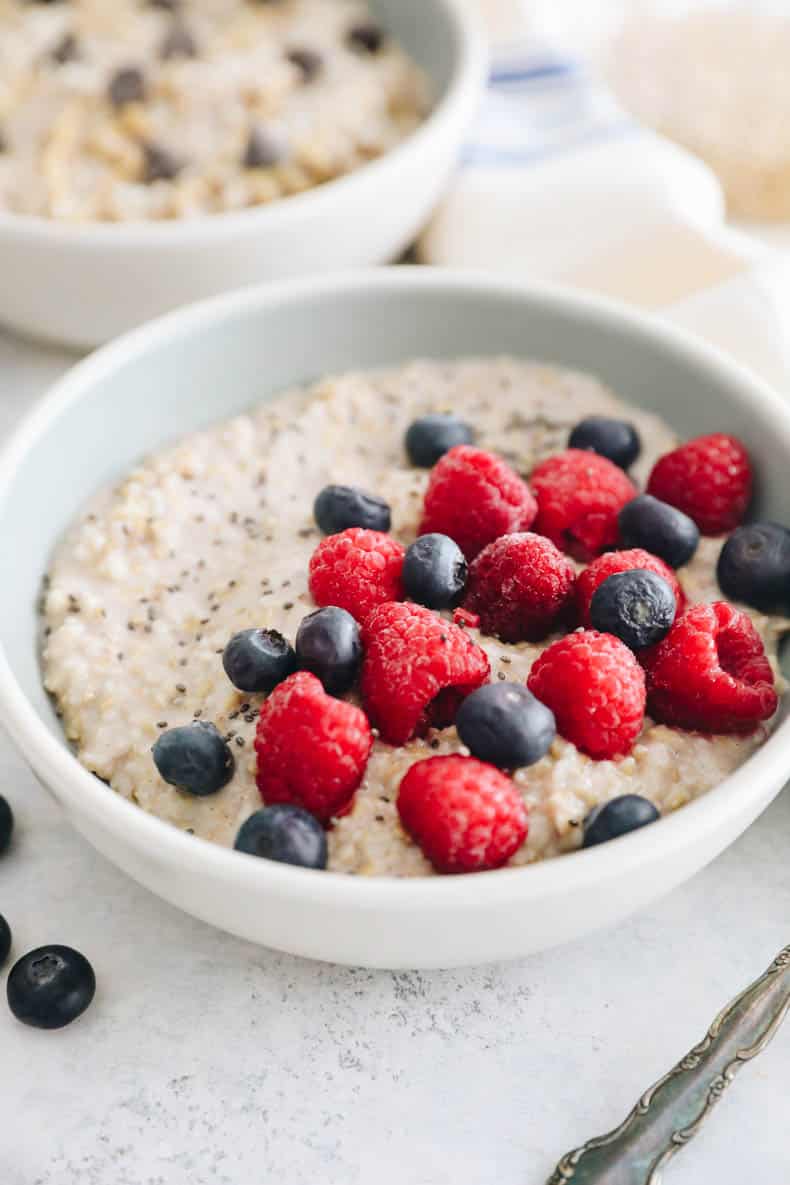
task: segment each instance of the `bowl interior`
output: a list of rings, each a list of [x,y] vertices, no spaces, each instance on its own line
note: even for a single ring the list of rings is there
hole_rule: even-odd
[[[756,456],[760,478],[759,511],[781,519],[790,500],[790,414],[775,396],[703,348],[692,348],[676,335],[598,302],[534,292],[495,282],[469,282],[446,273],[395,269],[356,277],[240,293],[164,319],[152,328],[140,330],[80,364],[32,415],[7,451],[0,470],[0,537],[3,541],[4,577],[0,585],[0,641],[15,678],[43,722],[60,738],[60,730],[41,684],[37,652],[37,604],[52,545],[89,495],[100,485],[123,473],[140,457],[168,441],[296,384],[341,370],[392,364],[419,356],[436,358],[511,353],[592,371],[627,400],[663,415],[682,436],[718,429],[739,435]]]
[[[452,10],[453,0],[395,0],[370,0],[370,7],[384,25],[431,79],[434,89],[433,102],[440,101],[445,95],[453,79],[462,51],[459,24]]]

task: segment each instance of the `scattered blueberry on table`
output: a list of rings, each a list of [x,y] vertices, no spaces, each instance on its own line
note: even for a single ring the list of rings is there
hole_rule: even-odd
[[[279,631],[263,629],[248,629],[235,634],[226,645],[222,657],[224,669],[234,687],[248,693],[268,693],[296,669],[296,656],[293,648]]]
[[[362,659],[363,650],[359,626],[353,616],[345,610],[336,606],[326,606],[306,616],[300,624],[295,641],[296,657],[299,668],[310,672],[318,677],[329,694],[337,696],[349,690],[356,680]]]
[[[450,608],[457,604],[465,589],[468,573],[468,565],[463,553],[454,540],[443,534],[431,533],[420,537],[407,549],[403,566],[403,584],[407,597],[430,608],[437,609]]]
[[[594,592],[590,606],[590,618],[594,629],[616,636],[633,650],[643,649],[662,640],[670,630],[675,618],[677,607],[675,595],[667,581],[650,571],[635,569],[610,575]]]
[[[313,510],[316,523],[325,535],[333,535],[354,527],[384,532],[389,532],[391,524],[391,514],[389,505],[383,499],[354,487],[334,484],[324,487],[315,499]]]
[[[14,823],[14,818],[12,810],[7,800],[0,794],[0,855],[10,846]]]
[[[628,794],[613,799],[593,809],[586,818],[583,825],[583,847],[588,848],[611,840],[656,821],[660,816],[658,810],[647,798],[634,794]]]
[[[790,608],[790,530],[774,522],[755,522],[735,529],[723,546],[717,565],[717,576],[720,587],[726,596],[756,608],[765,613],[787,613]]]
[[[239,830],[234,846],[237,851],[276,861],[313,869],[325,869],[327,864],[327,841],[324,829],[315,817],[299,807],[288,804],[276,804],[259,810],[249,817]]]
[[[633,425],[625,421],[602,416],[593,415],[585,418],[576,425],[570,434],[569,447],[582,450],[592,451],[608,459],[622,469],[627,469],[636,461],[641,451],[641,441]]]
[[[58,1029],[71,1023],[87,1009],[94,997],[96,986],[95,974],[91,965],[81,953],[67,946],[52,945],[35,949],[20,958],[11,969],[7,983],[7,1000],[12,1013],[22,1023],[41,1029]]]
[[[412,422],[407,431],[405,438],[405,448],[411,462],[415,467],[430,468],[449,450],[460,445],[471,445],[474,440],[474,432],[469,425],[455,416],[448,414],[434,414],[422,417]]]
[[[474,757],[503,769],[514,769],[530,766],[545,756],[556,736],[556,723],[552,711],[542,703],[522,684],[501,682],[487,684],[475,691],[465,699],[457,713],[456,726],[460,738]]]
[[[3,966],[10,952],[12,941],[12,934],[8,923],[4,917],[0,913],[0,968]]]
[[[190,724],[167,730],[160,735],[153,747],[153,759],[162,778],[170,784],[187,793],[201,797],[216,793],[232,779],[235,765],[233,755],[228,745],[212,723],[196,720]]]
[[[694,521],[682,511],[648,494],[641,494],[626,504],[619,513],[618,524],[621,545],[627,548],[642,548],[661,558],[674,569],[682,567],[692,559],[699,545],[700,531]]]

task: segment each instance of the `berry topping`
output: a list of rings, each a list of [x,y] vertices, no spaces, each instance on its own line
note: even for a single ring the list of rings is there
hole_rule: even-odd
[[[256,731],[257,786],[265,803],[290,803],[300,806],[323,822],[327,822],[350,802],[364,775],[373,740],[367,717],[358,707],[329,696],[315,676],[307,672],[297,672],[277,688],[262,706]]]
[[[604,843],[654,822],[660,818],[658,810],[647,798],[634,794],[628,794],[613,799],[594,808],[584,820],[582,846],[586,848]]]
[[[354,25],[348,32],[347,39],[350,47],[363,53],[374,55],[378,53],[384,45],[385,35],[381,27],[373,22],[365,22]]]
[[[757,522],[737,528],[725,543],[719,557],[717,571],[719,585],[726,596],[754,607],[766,613],[787,613],[790,605],[790,530],[778,524],[769,522]]]
[[[478,628],[480,624],[480,619],[479,615],[461,607],[454,609],[452,619],[455,624],[461,627],[468,628]]]
[[[301,76],[301,81],[306,84],[315,81],[323,69],[323,57],[316,51],[301,47],[295,47],[288,51],[286,55],[287,60],[298,70]]]
[[[602,416],[592,415],[579,422],[570,434],[569,447],[574,449],[591,451],[606,458],[619,467],[625,470],[637,460],[641,450],[641,441],[633,425],[625,421]]]
[[[296,655],[300,669],[310,671],[320,679],[326,691],[333,695],[341,695],[350,689],[356,680],[362,657],[362,645],[359,627],[355,619],[345,610],[332,605],[316,611],[303,619],[296,636]]]
[[[352,528],[322,540],[314,552],[309,564],[309,589],[318,606],[334,605],[345,609],[362,624],[374,609],[382,603],[398,600],[402,597],[402,570],[405,551],[402,545],[384,533],[358,528]]]
[[[456,720],[456,726],[460,739],[476,758],[504,769],[515,769],[531,765],[540,760],[548,751],[556,736],[556,725],[553,713],[522,684],[499,682],[485,685],[466,698],[459,709]]]
[[[12,937],[10,928],[5,918],[0,914],[0,969],[3,966],[10,952],[12,941]]]
[[[674,592],[665,579],[649,571],[633,570],[611,575],[600,584],[593,595],[590,610],[590,619],[594,629],[617,637],[633,650],[639,650],[657,643],[665,637],[674,621],[677,607]]]
[[[636,495],[636,490],[622,470],[607,459],[594,453],[577,449],[569,449],[540,463],[533,472],[530,481],[538,502],[538,513],[534,530],[550,538],[559,548],[579,560],[586,561],[615,544],[618,531],[617,516],[621,508]]]
[[[321,531],[326,535],[333,535],[353,527],[363,528],[387,533],[391,525],[390,507],[384,500],[353,487],[340,485],[328,485],[322,490],[315,499],[313,511],[315,520]]]
[[[637,570],[652,572],[667,582],[675,597],[678,613],[682,612],[685,606],[685,597],[681,587],[673,571],[660,558],[640,549],[611,552],[601,556],[595,560],[578,575],[576,586],[576,601],[578,620],[581,625],[588,627],[592,625],[590,612],[593,595],[601,584],[614,574]]]
[[[752,489],[752,470],[749,457],[743,445],[734,437],[722,434],[713,434],[695,438],[662,457],[656,463],[650,475],[647,488],[649,493],[690,515],[704,535],[717,535],[731,530],[741,522],[749,505]]]
[[[528,688],[554,712],[559,733],[583,752],[598,760],[615,758],[629,753],[642,728],[645,708],[645,679],[642,669],[631,651],[618,638],[594,631],[580,630],[550,645],[535,661],[528,679]]]
[[[472,563],[464,607],[479,614],[481,630],[506,642],[539,641],[547,636],[572,601],[576,577],[572,563],[546,538],[529,532],[502,536],[484,548]]]
[[[432,468],[444,454],[459,445],[472,445],[475,434],[470,426],[453,415],[445,414],[434,414],[425,416],[413,422],[408,429],[405,438],[405,448],[412,465],[422,468]]]
[[[14,820],[12,809],[6,799],[0,794],[0,855],[9,847],[13,830]]]
[[[142,71],[136,67],[131,66],[119,69],[110,80],[107,93],[110,103],[115,107],[120,109],[129,104],[145,101],[147,89],[145,78]]]
[[[260,809],[248,818],[239,830],[234,845],[236,850],[255,856],[312,869],[325,869],[327,864],[327,843],[325,831],[316,818],[301,808],[287,803],[282,803]]]
[[[421,606],[409,603],[391,603],[380,606],[370,617],[363,632],[366,649],[362,667],[361,686],[363,703],[372,722],[380,731],[382,739],[393,745],[404,744],[417,735],[421,735],[431,726],[442,728],[453,723],[458,706],[465,696],[488,680],[490,669],[488,656],[464,631]]]
[[[163,780],[183,791],[201,797],[216,793],[231,780],[235,768],[233,755],[228,745],[213,724],[202,721],[195,721],[191,724],[164,731],[153,746],[153,760]]]
[[[436,869],[445,873],[475,872],[501,867],[512,857],[527,837],[528,831],[527,811],[514,783],[494,767],[470,757],[452,755],[433,757],[412,765],[400,784],[397,803],[401,823]]]
[[[724,602],[693,606],[678,619],[665,639],[643,657],[647,678],[649,712],[656,720],[676,727],[713,733],[748,734],[775,712],[778,702],[772,670],[761,639],[748,615]]]
[[[436,532],[448,535],[455,540],[470,561],[489,543],[502,535],[530,529],[538,508],[530,489],[514,470],[494,454],[468,446],[459,446],[450,450],[434,467],[425,496],[423,517],[419,533],[423,535]]]
[[[33,1027],[49,1030],[62,1028],[76,1019],[88,1008],[95,994],[96,982],[92,966],[82,954],[67,946],[53,945],[32,950],[17,961],[10,971],[7,982],[7,997],[10,1010],[19,1021]]]
[[[638,496],[624,506],[618,517],[620,543],[626,548],[642,548],[657,556],[674,569],[682,567],[692,559],[698,547],[700,535],[699,529],[693,519],[678,509],[648,494]]]
[[[293,649],[283,635],[274,630],[249,629],[236,633],[227,644],[223,652],[222,660],[224,669],[231,682],[239,690],[250,693],[267,693],[296,670],[296,657]]]
[[[284,161],[288,155],[288,144],[284,136],[263,125],[256,125],[250,131],[244,151],[242,162],[243,166],[248,169],[270,168]]]
[[[468,566],[462,551],[452,539],[443,534],[428,534],[420,537],[407,549],[403,569],[403,582],[405,594],[409,599],[434,609],[449,608],[456,604],[463,593],[466,583]]]

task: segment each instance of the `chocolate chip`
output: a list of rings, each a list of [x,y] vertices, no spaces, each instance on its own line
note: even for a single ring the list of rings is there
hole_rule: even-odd
[[[361,23],[352,27],[347,34],[348,43],[353,48],[371,54],[377,54],[381,49],[385,39],[385,35],[381,27],[373,23]]]
[[[319,74],[323,66],[323,60],[320,54],[315,51],[304,48],[295,48],[288,51],[286,55],[288,61],[298,68],[302,74],[303,82],[312,82]]]
[[[78,41],[76,37],[73,33],[65,33],[61,39],[55,46],[51,52],[51,56],[54,61],[59,64],[65,64],[79,58],[80,54]]]
[[[144,161],[143,178],[145,183],[150,184],[159,180],[172,180],[176,178],[184,166],[184,162],[176,158],[172,153],[160,146],[152,143],[143,144]]]
[[[198,51],[195,39],[186,25],[179,21],[174,21],[161,44],[159,53],[162,60],[170,60],[176,58],[194,58],[198,56]]]
[[[117,71],[110,81],[108,89],[108,97],[113,106],[121,108],[128,104],[144,101],[146,92],[145,78],[141,70],[136,67],[126,67]]]
[[[250,132],[243,158],[243,166],[250,169],[271,167],[281,162],[287,156],[287,145],[284,139],[269,128],[256,126]]]

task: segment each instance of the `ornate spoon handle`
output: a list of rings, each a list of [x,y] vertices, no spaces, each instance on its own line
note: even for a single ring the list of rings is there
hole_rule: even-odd
[[[729,1003],[716,1018],[705,1037],[678,1064],[644,1094],[624,1122],[609,1134],[589,1140],[584,1146],[563,1156],[547,1185],[659,1185],[663,1169],[679,1149],[692,1139],[742,1065],[760,1053],[773,1038],[790,1008],[790,945],[778,955],[765,974]]]

